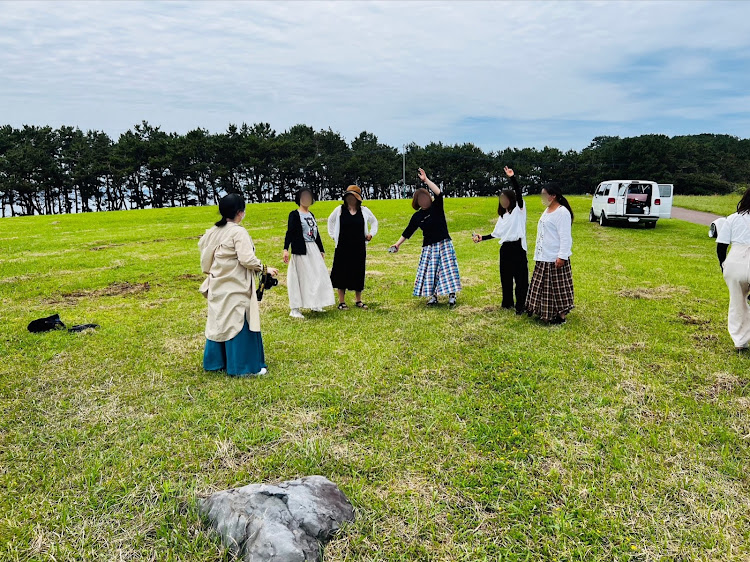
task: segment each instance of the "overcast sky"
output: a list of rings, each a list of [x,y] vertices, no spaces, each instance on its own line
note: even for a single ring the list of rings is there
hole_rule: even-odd
[[[466,2],[174,2],[0,2],[0,123],[73,126],[103,130],[115,137],[143,120],[181,134],[199,126],[220,133],[231,123],[269,122],[278,133],[297,123],[337,130],[350,141],[363,129],[374,133],[384,142],[398,146],[410,142],[472,142],[487,150],[516,146],[556,146],[563,149],[584,147],[597,135],[724,133],[750,137],[750,1],[725,2]]]

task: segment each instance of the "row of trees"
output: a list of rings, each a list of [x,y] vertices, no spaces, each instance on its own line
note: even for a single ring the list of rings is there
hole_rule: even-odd
[[[230,127],[217,135],[198,128],[183,135],[165,132],[145,121],[113,140],[106,133],[69,127],[0,127],[0,205],[3,216],[215,204],[224,193],[241,192],[249,202],[287,201],[302,186],[312,187],[321,199],[336,198],[349,183],[359,184],[369,198],[409,197],[416,185],[416,167],[422,167],[453,196],[493,195],[503,184],[503,165],[515,168],[523,182],[532,192],[548,181],[559,181],[568,193],[588,193],[604,178],[641,178],[676,184],[678,193],[729,193],[750,180],[750,139],[710,134],[687,136],[646,135],[632,138],[597,137],[584,150],[563,152],[555,148],[510,148],[495,152],[485,152],[473,144],[451,145],[432,143],[422,147],[412,143],[401,149],[381,143],[373,133],[363,132],[349,144],[338,132],[297,125],[279,134],[266,123]]]

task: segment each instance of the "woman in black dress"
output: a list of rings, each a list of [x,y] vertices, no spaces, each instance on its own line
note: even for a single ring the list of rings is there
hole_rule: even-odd
[[[333,211],[329,217],[328,226],[329,235],[334,239],[336,246],[331,274],[331,280],[333,287],[337,289],[339,302],[338,309],[343,310],[348,308],[345,301],[345,294],[347,290],[355,291],[355,303],[358,308],[367,308],[361,297],[365,282],[366,248],[367,244],[377,232],[378,222],[370,210],[362,206],[362,199],[361,190],[356,184],[348,187],[344,195],[344,203]]]

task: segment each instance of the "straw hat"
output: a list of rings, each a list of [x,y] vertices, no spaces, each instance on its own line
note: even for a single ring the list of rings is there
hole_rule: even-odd
[[[356,185],[349,185],[346,190],[343,197],[345,197],[350,194],[354,196],[358,201],[362,202],[363,198],[362,196],[362,192],[360,187]]]

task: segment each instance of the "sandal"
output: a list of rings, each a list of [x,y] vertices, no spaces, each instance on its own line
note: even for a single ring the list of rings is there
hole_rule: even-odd
[[[341,303],[338,305],[338,309],[341,310],[348,310],[349,307],[345,304],[347,303]]]
[[[368,306],[361,301],[356,301],[355,304],[357,308],[364,309],[368,309]]]

